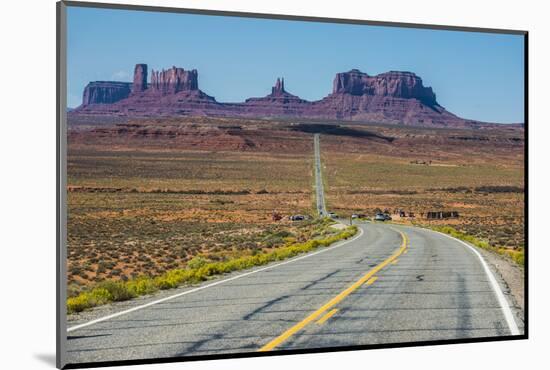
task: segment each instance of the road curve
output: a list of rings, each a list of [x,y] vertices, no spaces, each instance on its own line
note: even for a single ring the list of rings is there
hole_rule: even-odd
[[[442,234],[418,228],[384,224],[360,223],[360,234],[352,240],[280,263],[250,271],[237,273],[202,284],[201,289],[183,288],[169,292],[176,297],[147,306],[154,298],[124,303],[134,311],[88,325],[84,322],[71,322],[68,327],[84,324],[68,332],[67,345],[67,359],[69,363],[76,363],[250,352],[262,350],[280,350],[450,339],[473,338],[511,335],[513,329],[505,316],[508,307],[503,307],[491,283],[491,279],[478,256],[467,246]]]

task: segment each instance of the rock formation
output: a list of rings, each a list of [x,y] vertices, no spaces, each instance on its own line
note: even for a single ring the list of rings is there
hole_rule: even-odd
[[[138,93],[143,91],[147,89],[147,69],[148,69],[146,64],[136,64],[134,71],[134,75],[132,89],[132,93]]]
[[[430,87],[424,87],[421,79],[413,73],[407,72],[392,71],[374,76],[370,76],[355,69],[351,71],[337,74],[333,83],[333,94],[346,93],[357,96],[365,95],[382,96],[406,99],[416,99],[422,101],[424,104],[432,106],[437,104],[435,95]]]
[[[127,98],[130,94],[132,84],[124,82],[102,81],[96,81],[94,82],[90,82],[85,88],[83,94],[83,101],[82,105],[84,106],[96,104],[112,104]]]
[[[271,96],[280,96],[285,94],[286,92],[284,89],[284,78],[277,78],[276,83],[274,87],[272,87],[272,91]]]
[[[242,103],[241,113],[242,115],[264,117],[271,117],[275,116],[284,117],[290,117],[301,116],[306,108],[311,105],[311,103],[287,92],[284,87],[284,78],[277,78],[275,85],[271,88],[272,93],[264,97],[247,99],[243,105]]]
[[[186,71],[182,68],[176,68],[175,66],[168,70],[156,71],[152,70],[151,77],[151,88],[159,91],[165,94],[174,94],[183,91],[187,91],[198,90],[198,75],[197,70]]]
[[[404,72],[392,71],[372,76],[353,68],[348,72],[338,73],[333,82],[333,92],[323,99],[314,103],[310,114],[319,117],[329,115],[336,119],[430,126],[467,126],[474,123],[458,117],[447,111],[437,103],[435,95],[430,87],[424,87],[421,78],[410,72]]]
[[[332,93],[318,101],[307,101],[286,91],[284,79],[279,77],[271,89],[271,93],[263,97],[251,98],[242,103],[221,103],[199,89],[197,70],[186,70],[174,66],[168,70],[156,71],[152,70],[149,84],[147,80],[147,65],[139,64],[135,66],[133,83],[119,82],[91,82],[86,86],[82,105],[70,114],[97,114],[121,116],[177,116],[186,115],[265,118],[270,117],[345,120],[430,126],[471,127],[482,123],[461,118],[447,111],[439,105],[431,87],[425,87],[420,77],[410,72],[392,71],[372,76],[355,69],[335,75]]]

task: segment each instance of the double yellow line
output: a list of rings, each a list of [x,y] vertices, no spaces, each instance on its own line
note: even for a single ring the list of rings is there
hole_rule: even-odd
[[[381,263],[369,271],[353,284],[341,292],[314,312],[298,323],[262,347],[261,347],[259,351],[271,351],[312,322],[316,320],[328,310],[329,310],[339,303],[365,283],[370,279],[378,272],[395,260],[407,249],[409,242],[408,237],[401,231],[394,229],[396,231],[402,236],[402,242],[398,250]],[[333,314],[336,313],[333,309]]]

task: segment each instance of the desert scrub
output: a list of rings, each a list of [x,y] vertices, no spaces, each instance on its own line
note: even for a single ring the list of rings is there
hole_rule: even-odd
[[[495,252],[501,255],[505,256],[509,258],[517,264],[523,266],[524,264],[524,252],[523,248],[519,249],[513,249],[494,246],[490,245],[487,241],[479,239],[471,235],[467,234],[452,227],[448,226],[431,226],[430,228],[437,231],[447,234],[456,238],[467,242],[477,247]]]
[[[78,296],[69,298],[67,300],[67,308],[69,313],[74,312],[79,312],[92,307],[105,304],[112,301],[112,297],[109,292],[105,289],[97,287],[90,291],[81,293]]]
[[[190,261],[185,269],[176,269],[168,271],[154,278],[145,276],[123,282],[119,281],[105,281],[98,284],[93,288],[67,300],[67,309],[68,313],[80,312],[86,309],[105,304],[110,302],[128,300],[138,296],[152,293],[158,290],[175,288],[181,285],[197,283],[208,279],[209,277],[262,265],[275,261],[287,259],[313,250],[319,247],[326,247],[338,241],[350,238],[357,233],[357,226],[351,226],[339,232],[322,239],[313,239],[305,242],[289,244],[273,251],[244,256],[223,261],[213,262],[209,261],[203,257],[197,256]],[[322,225],[328,225],[328,222],[322,222]]]
[[[195,256],[187,263],[187,267],[190,269],[197,269],[203,266],[208,263],[208,260],[202,256]]]

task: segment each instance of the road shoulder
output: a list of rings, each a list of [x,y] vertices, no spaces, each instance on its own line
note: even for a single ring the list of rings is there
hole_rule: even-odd
[[[522,333],[524,330],[525,317],[524,312],[524,303],[525,271],[523,267],[510,260],[503,256],[489,250],[483,249],[471,244],[443,233],[425,227],[399,224],[395,223],[397,225],[416,227],[433,232],[439,233],[446,236],[468,245],[481,255],[497,282],[500,289],[504,295],[506,300],[513,315],[516,323]]]
[[[513,310],[517,318],[521,320],[522,326],[524,322],[524,305],[525,301],[524,282],[525,282],[524,278],[525,272],[524,268],[509,260],[493,252],[479,248],[475,249],[481,254],[488,264],[492,271],[496,276],[503,290],[513,307]]]

